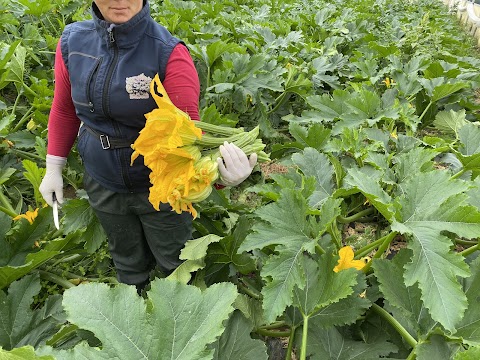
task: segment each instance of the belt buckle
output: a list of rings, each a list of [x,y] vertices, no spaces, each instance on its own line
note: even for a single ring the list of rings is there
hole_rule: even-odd
[[[103,151],[104,150],[110,149],[111,146],[108,135],[101,134],[100,136],[100,140],[102,147]]]

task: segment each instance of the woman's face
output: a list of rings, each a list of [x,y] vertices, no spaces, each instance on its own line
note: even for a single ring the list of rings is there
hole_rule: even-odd
[[[143,0],[94,0],[95,3],[103,16],[105,21],[112,23],[117,24],[125,23],[138,13],[142,9],[143,5]]]

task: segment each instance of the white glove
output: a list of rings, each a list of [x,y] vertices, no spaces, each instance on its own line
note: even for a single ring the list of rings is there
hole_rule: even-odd
[[[53,206],[53,195],[54,193],[59,204],[63,203],[63,182],[62,171],[67,159],[63,157],[51,155],[47,154],[46,159],[46,173],[39,187],[39,190],[48,205]]]
[[[255,153],[251,154],[249,159],[247,156],[239,147],[232,143],[225,142],[224,144],[219,147],[220,153],[224,159],[218,158],[217,160],[220,176],[221,183],[227,186],[236,186],[245,180],[251,174],[254,167],[257,162],[257,154]]]

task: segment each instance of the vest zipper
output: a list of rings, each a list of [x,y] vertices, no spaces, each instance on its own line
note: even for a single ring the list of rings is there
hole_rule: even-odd
[[[92,86],[95,87],[95,78],[101,63],[101,59],[99,59],[89,77],[87,81],[87,98],[89,109],[90,107],[90,112],[94,113],[94,106],[93,101],[91,97],[90,86],[91,88],[91,83],[93,82]]]
[[[108,70],[104,84],[103,95],[103,100],[102,98],[104,112],[106,116],[110,121],[113,126],[115,134],[118,138],[120,132],[118,126],[111,116],[108,110],[108,95],[109,85],[113,76],[113,72],[118,62],[118,52],[119,54],[118,46],[116,42],[114,31],[114,24],[111,24],[107,29],[109,40],[109,45],[113,47],[114,55],[113,59]],[[132,186],[129,176],[128,178],[128,169],[125,169],[124,164],[129,164],[129,159],[126,158],[126,152],[120,151],[121,160],[120,162],[121,174],[124,182],[127,187],[131,192]]]

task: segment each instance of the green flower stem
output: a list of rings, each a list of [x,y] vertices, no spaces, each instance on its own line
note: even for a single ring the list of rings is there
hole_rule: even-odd
[[[365,256],[369,253],[374,249],[381,245],[385,239],[385,237],[383,237],[359,249],[355,252],[355,258],[357,258],[357,259]]]
[[[45,159],[36,154],[12,148],[8,150],[11,152],[12,152],[20,157],[24,159],[35,161],[35,160],[44,162],[45,160]]]
[[[76,285],[74,285],[65,279],[59,276],[44,270],[39,270],[40,277],[45,280],[50,281],[66,289],[74,287]]]
[[[371,309],[375,312],[386,321],[395,328],[395,329],[413,349],[417,345],[417,341],[392,315],[385,310],[373,302]]]
[[[477,243],[477,244],[466,249],[460,252],[460,256],[461,254],[463,257],[467,257],[467,256],[472,254],[478,250],[480,250],[480,243]]]
[[[320,254],[320,255],[325,254],[325,250],[317,243],[315,246],[316,251]]]
[[[18,103],[21,97],[22,93],[20,91],[17,95],[17,96],[13,105],[11,115],[14,115],[16,111]]]
[[[269,330],[278,329],[284,327],[288,326],[287,325],[284,321],[276,321],[276,322],[266,325],[258,327],[265,330]]]
[[[275,99],[275,105],[271,110],[267,111],[267,115],[269,115],[275,112],[279,109],[282,104],[288,99],[286,96],[288,92],[288,91],[285,90],[284,92]]]
[[[390,244],[393,240],[397,234],[398,233],[394,231],[389,234],[383,238],[384,240],[381,246],[380,246],[375,254],[371,260],[364,266],[362,270],[367,274],[370,270],[372,263],[373,259],[380,258],[385,252],[388,248]]]
[[[348,217],[339,216],[337,217],[337,221],[340,223],[348,223],[356,221],[364,217],[365,216],[372,214],[374,212],[374,208],[372,207],[363,210],[355,214]]]
[[[414,350],[413,348],[409,355],[406,359],[407,360],[415,360],[416,358],[415,348]]]
[[[291,332],[289,331],[283,331],[267,330],[260,328],[258,328],[254,330],[257,334],[264,336],[271,337],[286,337],[290,336]]]
[[[28,119],[28,118],[33,111],[34,110],[34,106],[31,106],[27,111],[17,123],[11,132],[15,132],[19,130]]]
[[[56,266],[61,263],[65,263],[76,260],[80,258],[85,257],[83,255],[76,253],[72,255],[69,255],[58,260],[50,266],[53,268]]]
[[[423,118],[431,106],[432,106],[433,102],[431,101],[430,101],[426,108],[425,108],[423,112],[420,116],[418,120],[420,122],[421,122]]]
[[[463,168],[462,169],[452,176],[451,179],[456,179],[461,176],[467,171],[465,170],[467,169]]]
[[[455,243],[460,245],[473,246],[478,244],[478,241],[473,241],[461,239],[454,239]]]
[[[4,207],[0,206],[0,212],[2,212],[8,215],[13,218],[17,216],[17,214]]]
[[[34,97],[37,98],[38,96],[36,92],[35,92],[28,86],[24,83],[23,82],[23,87],[26,91],[28,93]]]
[[[295,336],[296,327],[292,326],[290,332],[290,333],[287,350],[286,352],[286,356],[285,360],[291,360],[293,349],[294,340]]]
[[[2,205],[0,209],[0,211],[1,211],[7,214],[12,217],[16,217],[18,215],[8,199],[3,193],[1,189],[0,190],[0,204]]]
[[[308,316],[304,316],[303,318],[302,335],[302,340],[301,349],[300,360],[306,360],[307,350],[307,343],[308,327],[308,323],[309,317]]]

